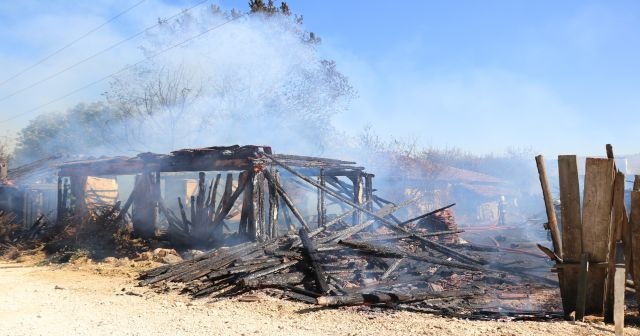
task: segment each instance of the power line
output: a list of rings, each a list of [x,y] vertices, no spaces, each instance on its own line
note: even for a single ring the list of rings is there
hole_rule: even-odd
[[[157,23],[148,27],[143,30],[120,41],[100,51],[77,62],[63,69],[13,92],[0,98],[0,102],[4,101],[20,93],[37,86],[58,76],[63,73],[76,67],[104,53],[140,36],[150,30],[156,27],[197,7],[210,0],[202,0],[195,5],[187,9],[181,11],[165,19],[159,19]]]
[[[231,19],[210,28],[198,34],[171,46],[141,60],[131,65],[126,66],[118,71],[91,82],[83,86],[36,107],[19,114],[17,114],[6,119],[0,121],[0,123],[4,123],[35,111],[66,98],[74,94],[123,72],[168,51],[176,48],[185,44],[206,34],[227,24],[247,15],[249,13],[243,13],[243,14],[236,16]]]
[[[2,86],[8,82],[16,78],[39,65],[54,56],[65,50],[78,42],[93,33],[115,20],[126,13],[137,7],[147,0],[142,0],[124,10],[100,25],[96,27],[82,35],[60,48],[31,65],[27,67],[10,77],[1,82],[0,81],[0,86]]]

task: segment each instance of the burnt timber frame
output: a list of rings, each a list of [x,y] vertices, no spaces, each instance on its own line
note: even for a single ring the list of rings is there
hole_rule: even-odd
[[[289,177],[285,171],[283,176],[261,153],[270,155],[296,169],[298,173],[311,177],[316,177],[323,186],[330,185],[347,196],[360,206],[370,207],[373,191],[372,174],[365,173],[363,167],[355,166],[355,162],[315,157],[276,154],[267,146],[236,146],[175,150],[169,154],[143,153],[131,158],[117,157],[68,162],[59,166],[59,177],[70,181],[70,190],[74,201],[69,205],[59,199],[59,206],[63,213],[85,213],[83,181],[89,176],[136,175],[136,181],[133,191],[126,203],[133,208],[133,218],[134,229],[139,235],[147,237],[153,235],[159,213],[163,213],[170,224],[183,227],[182,232],[187,235],[192,232],[198,236],[216,239],[222,236],[224,222],[235,202],[243,192],[241,216],[238,232],[253,241],[264,241],[279,235],[278,213],[283,213],[283,224],[289,224],[288,212],[293,214],[302,227],[309,230],[309,218],[304,218],[288,196],[281,183],[282,178]],[[168,213],[160,192],[161,173],[199,172],[197,196],[192,204],[192,214],[190,222],[182,213],[182,220]],[[228,172],[227,181],[222,198],[216,207],[212,181],[207,195],[206,190],[206,176],[204,172]],[[319,228],[326,222],[327,198],[324,189],[317,188],[317,213],[315,219]],[[353,213],[353,224],[360,223],[364,215],[360,210]],[[230,172],[240,172],[237,189],[233,191],[233,177]],[[124,216],[130,207],[125,206],[122,210]],[[345,182],[338,177],[344,177],[352,183]],[[279,212],[281,206],[287,207]]]

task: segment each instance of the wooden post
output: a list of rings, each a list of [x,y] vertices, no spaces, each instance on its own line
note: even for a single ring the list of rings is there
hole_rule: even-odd
[[[252,212],[249,218],[249,224],[248,233],[251,239],[255,241],[265,241],[265,222],[264,199],[264,188],[265,178],[262,171],[256,171],[254,174],[251,182],[253,186],[251,198],[252,204]]]
[[[156,188],[150,172],[146,172],[136,176],[136,182],[135,193],[132,192],[133,198],[133,216],[132,214],[134,231],[136,235],[144,238],[148,238],[153,236],[155,232],[156,215],[157,205],[157,199],[155,196],[155,192]]]
[[[195,206],[195,219],[191,219],[199,224],[195,225],[203,230],[205,222],[204,221],[204,210],[206,196],[205,195],[205,188],[206,176],[204,172],[199,172],[198,187],[198,191],[195,204],[192,204],[192,206]]]
[[[61,222],[64,216],[63,201],[63,194],[64,190],[63,177],[59,176],[58,178],[57,189],[57,210],[56,215],[57,219],[57,223]]]
[[[365,207],[367,210],[372,211],[373,209],[373,202],[369,202],[373,200],[373,177],[376,175],[367,173],[365,175],[364,173],[365,179],[365,191],[364,193]]]
[[[317,227],[322,227],[326,221],[326,212],[325,191],[319,187],[317,190]],[[320,185],[325,186],[325,175],[324,170],[322,167],[319,171],[318,182]]]
[[[584,187],[583,208],[582,218],[583,222],[582,247],[584,252],[589,253],[591,264],[607,262],[607,255],[609,250],[608,239],[611,226],[611,217],[614,176],[614,162],[610,159],[587,158]],[[603,310],[603,304],[605,285],[606,267],[592,267],[588,279],[588,296],[585,310],[586,314],[601,314]]]
[[[605,283],[604,312],[605,322],[610,323],[614,322],[614,275],[616,271],[617,249],[617,242],[621,240],[623,228],[629,226],[623,222],[628,221],[624,203],[625,183],[625,175],[621,172],[616,172],[613,189],[612,214],[610,228],[608,237],[607,272],[607,277]]]
[[[364,202],[364,186],[362,178],[362,174],[359,170],[358,172],[354,173],[350,178],[353,184],[353,202],[358,205],[362,206]],[[355,225],[362,222],[362,211],[356,211],[353,215],[353,225]]]
[[[580,196],[579,183],[576,155],[558,155],[559,181],[561,203],[563,262],[577,264],[580,260],[582,253],[582,230]],[[561,294],[565,315],[568,315],[575,310],[576,298],[577,291],[576,284],[579,278],[579,269],[575,267],[567,267],[560,270],[562,273]]]
[[[85,188],[87,180],[87,176],[71,175],[70,178],[70,189],[72,197],[72,207],[74,215],[83,217],[86,216],[87,210],[86,203]]]
[[[561,238],[557,224],[557,220],[553,203],[553,201],[544,163],[544,159],[542,155],[538,155],[535,159],[536,160],[538,172],[543,194],[548,221],[547,226],[551,233],[554,251],[561,259],[563,258]]]
[[[249,234],[251,230],[250,228],[250,224],[253,220],[254,211],[253,210],[253,190],[254,186],[253,181],[253,171],[248,172],[249,176],[249,180],[246,185],[244,194],[243,194],[241,214],[240,224],[239,229],[239,233],[244,235],[250,238]]]
[[[268,182],[269,202],[269,207],[268,232],[267,236],[271,238],[276,238],[279,234],[278,214],[279,204],[279,199],[275,183]],[[279,180],[279,174],[276,170],[272,168],[272,175],[277,183]]]

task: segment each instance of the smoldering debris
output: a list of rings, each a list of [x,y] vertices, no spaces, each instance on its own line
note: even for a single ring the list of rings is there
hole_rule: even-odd
[[[551,300],[535,298],[537,294],[552,292],[557,282],[548,278],[548,271],[541,274],[520,265],[533,265],[528,254],[503,254],[493,249],[486,249],[461,241],[450,204],[422,214],[409,216],[400,210],[416,205],[416,197],[398,204],[375,194],[373,175],[353,162],[324,158],[274,154],[269,146],[230,146],[180,150],[167,154],[144,153],[132,158],[115,157],[69,162],[59,166],[57,217],[57,235],[52,235],[47,244],[52,253],[62,253],[61,262],[79,248],[92,257],[104,256],[106,251],[120,255],[135,255],[146,260],[155,260],[155,247],[172,247],[189,251],[196,248],[210,252],[193,254],[190,260],[180,261],[179,253],[164,253],[173,263],[142,273],[139,284],[163,289],[177,287],[196,297],[231,297],[255,290],[321,306],[360,306],[374,308],[390,308],[464,315],[470,317],[488,307],[502,307],[504,311],[552,311],[557,309]],[[87,184],[92,178],[135,173],[137,177],[129,196],[112,205],[98,206],[90,200]],[[198,174],[193,183],[193,193],[177,200],[179,210],[173,211],[167,199],[174,196],[162,191],[166,177],[184,173]],[[505,291],[519,295],[500,301],[498,294]],[[541,306],[532,306],[531,301],[546,302]],[[536,264],[535,269],[547,269]]]

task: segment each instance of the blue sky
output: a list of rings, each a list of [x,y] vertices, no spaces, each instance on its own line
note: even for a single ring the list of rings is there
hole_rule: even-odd
[[[424,146],[461,148],[479,153],[502,152],[510,147],[531,148],[546,155],[569,154],[603,154],[604,143],[612,143],[618,153],[639,153],[636,130],[640,124],[640,39],[640,3],[635,1],[352,1],[292,1],[288,2],[294,12],[304,15],[306,29],[316,32],[324,40],[319,49],[326,57],[337,61],[339,69],[349,77],[360,95],[348,111],[334,120],[339,129],[355,133],[370,125],[379,135],[415,139]],[[5,1],[0,4],[0,60],[3,69],[21,69],[80,33],[97,25],[136,1],[101,1],[85,2],[53,1]],[[189,2],[148,1],[74,48],[64,57],[55,60],[0,89],[1,96],[67,64],[70,58],[76,59],[89,54],[187,6]],[[0,116],[13,115],[15,111],[26,111],[39,104],[139,59],[136,40],[53,81],[0,103]],[[97,99],[103,87],[97,87],[52,105],[47,110],[63,109],[79,101]],[[0,125],[0,134],[11,135],[44,109]],[[246,9],[246,1],[220,1],[222,7]],[[0,71],[0,80],[9,76],[6,71]]]

